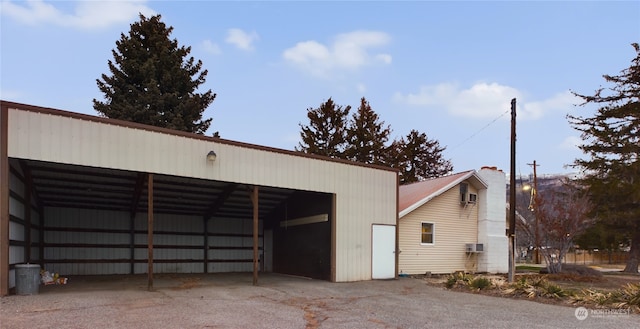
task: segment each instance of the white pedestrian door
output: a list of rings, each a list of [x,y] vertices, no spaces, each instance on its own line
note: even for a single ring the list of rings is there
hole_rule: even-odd
[[[396,227],[391,225],[372,225],[372,279],[390,279],[395,278],[395,231]]]

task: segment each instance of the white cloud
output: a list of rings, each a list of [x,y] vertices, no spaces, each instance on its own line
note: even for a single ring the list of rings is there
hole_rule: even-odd
[[[496,83],[479,82],[466,89],[462,89],[459,85],[451,83],[444,83],[436,85],[421,86],[418,92],[405,94],[398,92],[394,94],[394,101],[412,106],[437,109],[444,109],[451,114],[458,117],[475,118],[494,118],[510,110],[510,103],[513,98],[517,98],[517,114],[519,119],[538,119],[548,112],[560,110],[566,112],[576,101],[575,97],[569,92],[560,93],[548,99],[540,101],[527,102],[523,93],[516,88]]]
[[[215,43],[214,43],[210,40],[204,40],[201,44],[201,46],[206,52],[210,54],[217,55],[221,54],[222,52],[219,46]]]
[[[530,117],[534,119],[542,117],[545,113],[558,111],[564,114],[569,112],[573,108],[574,104],[578,103],[580,100],[568,91],[559,93],[548,99],[540,101],[528,102],[523,105],[523,111]]]
[[[356,31],[337,35],[332,44],[326,45],[314,40],[300,42],[283,52],[283,58],[288,62],[304,71],[319,77],[327,77],[331,75],[334,70],[355,70],[368,65],[372,65],[376,63],[390,64],[392,60],[392,56],[384,53],[370,54],[370,48],[386,46],[390,41],[390,36],[384,32],[374,31]]]
[[[141,0],[103,1],[78,1],[72,14],[66,13],[58,9],[53,4],[47,3],[41,0],[30,0],[19,4],[9,1],[3,1],[0,5],[2,16],[7,16],[28,25],[50,24],[64,27],[84,29],[105,28],[115,24],[127,23],[135,20],[141,12],[146,16],[150,16],[156,13],[144,4],[146,1]]]
[[[377,59],[381,61],[386,64],[391,64],[392,60],[392,56],[388,54],[378,54],[377,56],[376,54],[376,59]]]
[[[367,89],[365,85],[362,83],[358,83],[356,86],[357,91],[360,93],[365,93]]]
[[[576,136],[570,136],[566,138],[565,138],[560,145],[559,148],[563,150],[578,150],[578,146],[582,145],[583,141],[580,137]]]
[[[237,28],[233,28],[228,30],[227,38],[225,40],[226,42],[234,45],[240,49],[244,50],[249,51],[254,49],[253,44],[255,41],[259,40],[258,34],[254,31],[249,33]]]
[[[332,55],[329,50],[323,45],[315,41],[306,41],[298,43],[295,47],[285,50],[283,57],[288,61],[310,72],[311,74],[319,76],[324,76],[326,71],[331,68]]]

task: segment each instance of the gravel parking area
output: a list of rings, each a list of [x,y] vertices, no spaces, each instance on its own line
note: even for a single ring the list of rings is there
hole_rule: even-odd
[[[281,328],[571,328],[636,328],[640,320],[639,315],[601,314],[590,314],[582,321],[576,317],[576,308],[538,303],[529,301],[454,292],[428,285],[420,279],[402,278],[398,280],[345,283],[334,283],[273,274],[261,274],[259,286],[252,286],[252,274],[156,275],[153,292],[148,291],[145,275],[128,276],[71,277],[67,285],[41,286],[39,295],[23,296],[14,295],[0,298],[0,328]]]

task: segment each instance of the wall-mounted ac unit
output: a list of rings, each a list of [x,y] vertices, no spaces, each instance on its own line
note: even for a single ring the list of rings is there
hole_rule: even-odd
[[[467,201],[468,185],[467,183],[462,183],[459,185],[460,193],[460,204],[462,205],[466,205]]]
[[[460,191],[460,204],[461,206],[465,206],[469,204],[475,204],[477,201],[477,194],[473,193],[469,193],[469,188],[467,183],[462,183],[459,185]]]
[[[482,244],[478,244],[468,243],[466,244],[465,245],[465,249],[467,253],[480,253],[484,251],[484,245]]]

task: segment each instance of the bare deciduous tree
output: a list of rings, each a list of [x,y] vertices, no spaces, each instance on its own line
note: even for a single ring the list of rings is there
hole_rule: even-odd
[[[550,273],[557,273],[562,271],[562,263],[567,253],[574,244],[574,238],[583,233],[595,222],[588,216],[591,206],[589,199],[584,190],[573,182],[565,180],[563,184],[543,194],[537,194],[534,202],[540,246],[538,247]]]

